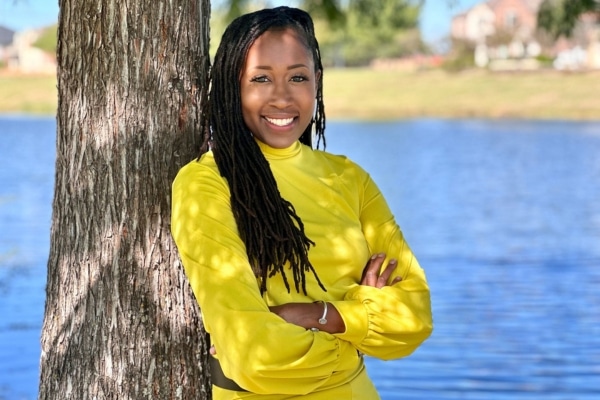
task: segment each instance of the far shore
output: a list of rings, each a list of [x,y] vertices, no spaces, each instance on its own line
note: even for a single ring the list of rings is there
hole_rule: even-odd
[[[363,68],[333,69],[325,69],[324,94],[327,119],[386,120],[426,117],[437,118],[488,118],[600,120],[600,71],[578,72],[540,71],[536,72],[490,72],[482,70],[474,70],[452,73],[440,70],[406,71]],[[0,71],[0,114],[16,114],[52,116],[56,114],[57,102],[56,76],[13,74]]]

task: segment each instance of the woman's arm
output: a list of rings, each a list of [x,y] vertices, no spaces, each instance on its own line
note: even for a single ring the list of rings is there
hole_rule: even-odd
[[[381,359],[392,359],[409,355],[431,334],[433,327],[429,288],[423,271],[407,243],[390,210],[386,201],[375,184],[366,172],[356,165],[358,178],[362,183],[360,218],[363,232],[373,254],[383,253],[389,261],[379,264],[389,269],[390,262],[395,261],[395,268],[390,275],[378,269],[375,264],[365,270],[369,285],[365,280],[365,274],[362,282],[349,290],[342,301],[333,303],[342,317],[346,328],[345,332],[335,336],[350,341],[361,352]]]

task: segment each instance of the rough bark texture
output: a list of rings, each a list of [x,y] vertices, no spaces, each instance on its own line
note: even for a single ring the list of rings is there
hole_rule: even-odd
[[[59,95],[56,174],[45,314],[42,336],[41,374],[39,399],[210,399],[209,377],[205,365],[207,349],[198,308],[182,270],[170,233],[170,207],[171,183],[178,169],[196,155],[201,141],[200,111],[207,86],[210,1],[204,0],[96,0],[60,0],[58,59],[58,89]]]

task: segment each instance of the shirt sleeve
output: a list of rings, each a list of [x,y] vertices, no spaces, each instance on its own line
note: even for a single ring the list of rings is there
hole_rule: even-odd
[[[346,325],[346,331],[336,336],[351,343],[362,353],[378,358],[388,360],[408,356],[424,341],[430,336],[433,326],[429,289],[424,272],[411,250],[393,216],[385,199],[372,179],[360,167],[356,166],[361,184],[360,215],[362,229],[372,254],[385,253],[386,259],[382,268],[386,266],[388,261],[394,257],[399,263],[390,280],[398,276],[402,276],[402,281],[381,289],[357,284],[348,291],[343,301],[332,302],[340,313]]]
[[[245,389],[258,394],[276,393],[289,394],[305,394],[313,391],[325,383],[334,372],[356,368],[358,356],[350,343],[323,332],[312,332],[287,322],[270,311],[261,295],[257,281],[250,267],[243,242],[239,236],[230,205],[229,188],[216,169],[193,162],[180,171],[173,184],[172,232],[187,276],[201,309],[206,329],[210,334],[224,373]]]

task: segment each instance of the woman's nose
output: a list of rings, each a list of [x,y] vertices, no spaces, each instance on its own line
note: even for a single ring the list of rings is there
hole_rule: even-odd
[[[286,82],[279,82],[274,84],[272,94],[272,103],[277,106],[281,107],[289,105],[291,101],[291,94],[289,86]]]

